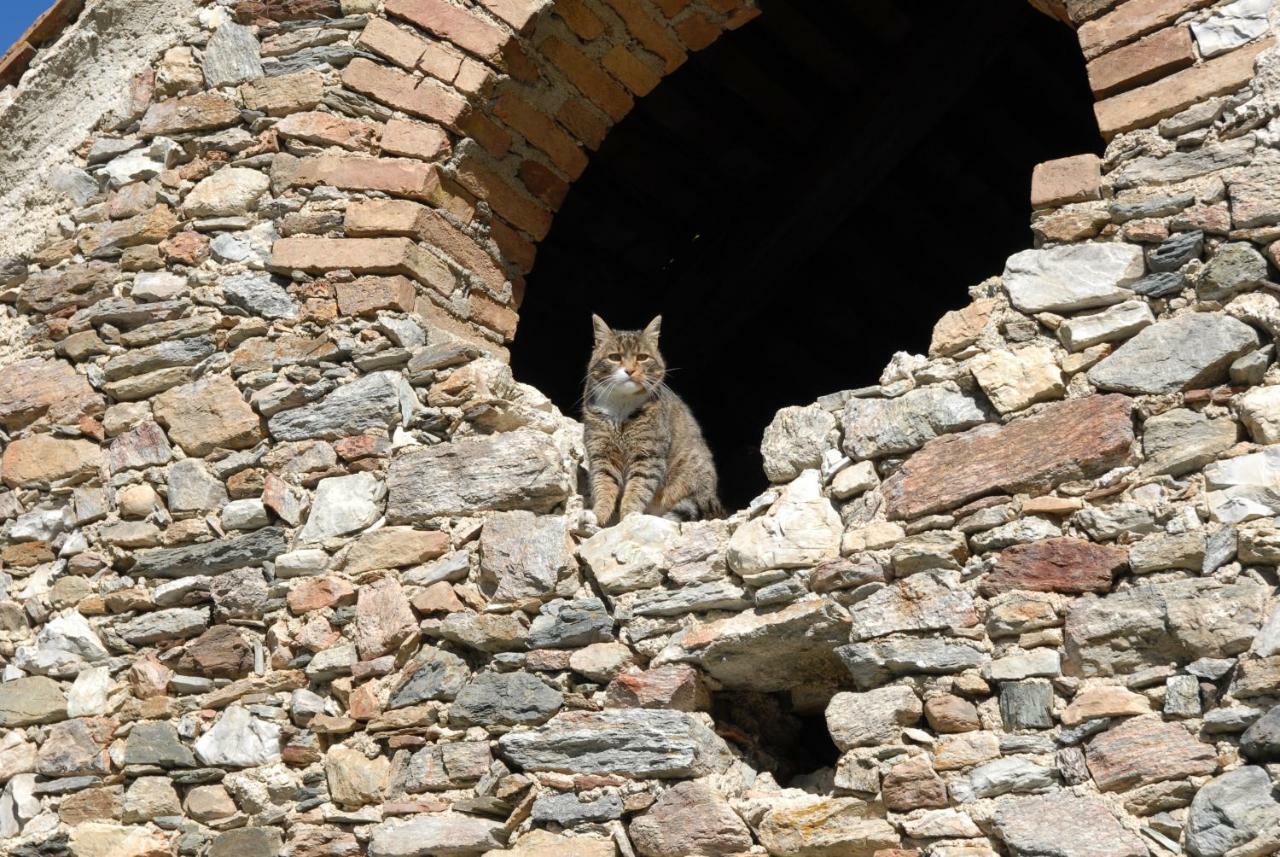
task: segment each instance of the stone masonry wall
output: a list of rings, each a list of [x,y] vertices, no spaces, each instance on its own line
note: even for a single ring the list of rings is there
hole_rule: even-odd
[[[1277,12],[1264,0],[1065,0],[1040,4],[1078,28],[1108,152],[1040,165],[1032,189],[1034,243],[936,325],[929,355],[896,354],[877,384],[780,412],[762,441],[770,490],[726,520],[680,525],[640,515],[601,531],[583,510],[581,429],[502,362],[537,239],[607,128],[687,56],[756,14],[737,0],[479,0],[243,0],[202,4],[98,126],[59,176],[61,214],[36,252],[0,262],[0,445],[0,854],[80,857],[415,857],[419,855],[927,857],[1251,857],[1280,851],[1280,805],[1271,783],[1280,754],[1280,370],[1276,366],[1280,248],[1280,57],[1271,48]],[[38,59],[11,97],[23,99],[49,66]]]

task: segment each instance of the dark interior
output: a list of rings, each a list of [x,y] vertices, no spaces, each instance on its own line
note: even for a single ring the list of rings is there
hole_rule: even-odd
[[[1036,162],[1101,149],[1083,64],[1072,30],[1018,0],[760,0],[763,16],[688,59],[615,128],[567,197],[529,278],[512,360],[517,377],[547,392],[561,408],[576,415],[591,337],[590,313],[597,312],[617,328],[635,328],[661,312],[670,386],[691,403],[717,456],[726,507],[738,508],[766,486],[758,448],[763,430],[780,407],[810,403],[823,394],[873,383],[894,351],[924,352],[937,317],[968,302],[967,287],[1000,272],[1007,255],[1030,246],[1028,186]]]
[[[780,784],[786,786],[796,778],[813,774],[825,768],[834,769],[841,755],[831,736],[822,710],[806,714],[795,711],[785,693],[770,694],[744,691],[722,691],[712,695],[711,713],[719,735],[736,748],[755,770],[771,772]]]

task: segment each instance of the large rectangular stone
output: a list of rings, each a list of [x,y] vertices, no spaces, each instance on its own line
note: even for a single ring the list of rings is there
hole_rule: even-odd
[[[1212,774],[1217,770],[1217,755],[1213,745],[1200,742],[1179,724],[1162,722],[1158,717],[1141,717],[1128,720],[1096,737],[1089,744],[1086,752],[1089,769],[1100,791],[1119,791],[1163,781]]]
[[[407,21],[440,38],[448,40],[459,47],[488,61],[497,63],[501,62],[503,50],[513,38],[497,26],[486,21],[461,6],[456,6],[444,0],[388,0],[385,6],[385,12],[392,17]]]
[[[439,198],[440,178],[437,167],[417,160],[336,155],[322,155],[302,160],[292,180],[294,186],[330,185],[342,190],[361,191],[381,191],[391,195],[426,200]]]
[[[1168,25],[1187,12],[1212,4],[1216,0],[1129,0],[1104,16],[1082,24],[1077,31],[1077,37],[1085,57],[1091,59]]]
[[[1183,26],[1165,29],[1134,43],[1099,57],[1088,64],[1087,69],[1090,85],[1096,97],[1102,98],[1123,90],[1156,80],[1170,73],[1194,64],[1196,57],[1189,29]]]
[[[1108,139],[1120,133],[1154,124],[1161,119],[1171,116],[1209,97],[1233,93],[1252,80],[1254,73],[1254,62],[1257,55],[1274,44],[1274,39],[1267,39],[1204,63],[1178,72],[1149,85],[1114,96],[1095,105],[1095,112],[1101,133]]]
[[[342,82],[348,88],[389,106],[411,114],[433,120],[456,129],[459,121],[469,112],[469,104],[460,94],[431,78],[417,79],[397,69],[386,67],[358,56],[345,68],[342,75]]]
[[[288,549],[288,537],[282,528],[269,527],[243,535],[182,547],[153,549],[140,552],[134,565],[129,572],[132,576],[170,578],[214,574],[247,566],[259,566],[264,562],[271,560]]]
[[[278,271],[301,270],[309,274],[344,269],[363,275],[406,275],[446,295],[451,294],[456,285],[455,277],[445,264],[407,238],[400,237],[368,239],[332,239],[308,237],[295,237],[278,240],[273,247],[271,266]]]
[[[985,425],[966,432],[929,441],[882,485],[890,519],[901,519],[950,509],[989,493],[1043,492],[1064,481],[1095,476],[1127,461],[1134,438],[1129,397],[1107,394],[1053,404],[1036,415],[1001,426]]]

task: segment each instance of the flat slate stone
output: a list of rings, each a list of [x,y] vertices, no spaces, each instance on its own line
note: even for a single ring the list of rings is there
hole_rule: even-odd
[[[1004,842],[1012,857],[1148,857],[1149,851],[1138,836],[1123,828],[1103,801],[1093,797],[1078,797],[1063,790],[1042,796],[1007,798],[999,802],[994,817],[995,832]]]
[[[1015,545],[998,555],[994,569],[983,578],[980,587],[982,593],[989,596],[1013,590],[1025,590],[1074,594],[1110,591],[1114,577],[1127,563],[1127,552],[1121,548],[1096,544],[1082,539],[1062,537]]]
[[[1259,346],[1259,334],[1246,324],[1221,313],[1189,313],[1145,328],[1089,371],[1088,379],[1100,389],[1137,394],[1163,394],[1212,385],[1225,380],[1230,363]]]
[[[1003,276],[1003,283],[1014,306],[1024,313],[1055,312],[1070,312],[1115,304],[1132,297],[1129,285],[1143,276],[1145,270],[1142,247],[1122,243],[1086,243],[1019,252],[1008,259]]]
[[[1245,766],[1223,774],[1206,784],[1196,795],[1191,805],[1186,824],[1185,845],[1191,857],[1221,857],[1233,849],[1254,839],[1256,835],[1280,821],[1280,807],[1272,793],[1272,782],[1265,769],[1258,766]]]
[[[1134,438],[1130,399],[1124,396],[1102,395],[1051,404],[1038,414],[1000,426],[988,425],[928,442],[882,485],[889,519],[904,519],[947,510],[987,494],[1028,492],[1038,495],[1067,480],[1096,476],[1127,461]]]
[[[137,561],[130,571],[134,576],[149,577],[177,578],[195,575],[208,575],[248,566],[259,566],[288,550],[288,535],[280,527],[268,527],[242,535],[189,546],[141,551],[137,555]]]
[[[988,421],[987,411],[975,397],[949,385],[934,385],[919,388],[893,399],[850,399],[843,412],[844,452],[857,460],[910,452],[939,435],[971,428]]]
[[[1214,773],[1218,766],[1215,746],[1197,740],[1180,724],[1163,722],[1159,717],[1137,717],[1125,721],[1093,738],[1085,748],[1088,767],[1098,788],[1103,791],[1120,791],[1167,780],[1177,780]]]

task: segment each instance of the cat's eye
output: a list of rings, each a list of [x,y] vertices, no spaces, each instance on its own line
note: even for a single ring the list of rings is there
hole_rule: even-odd
[[[646,362],[651,360],[652,356],[646,353],[641,353],[636,356],[639,361]]]
[[[620,362],[622,358],[622,353],[614,352],[606,355],[607,359],[613,362]]]

